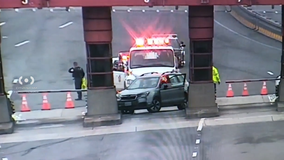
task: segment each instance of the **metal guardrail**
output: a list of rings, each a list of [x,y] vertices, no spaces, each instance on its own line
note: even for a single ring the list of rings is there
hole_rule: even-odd
[[[258,82],[269,81],[273,81],[280,80],[280,78],[267,78],[265,79],[251,79],[237,80],[228,80],[224,82],[227,83],[241,83],[254,82]]]
[[[86,89],[80,90],[82,89],[75,90],[77,89],[62,89],[58,90],[38,90],[22,91],[17,91],[18,94],[26,94],[41,93],[60,93],[64,92],[62,93],[71,92],[76,92],[80,91],[84,92],[88,91]]]

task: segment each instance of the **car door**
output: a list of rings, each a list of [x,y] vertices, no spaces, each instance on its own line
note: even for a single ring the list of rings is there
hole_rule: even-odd
[[[166,106],[170,104],[169,103],[173,101],[173,98],[171,94],[172,90],[170,81],[169,80],[168,76],[166,76],[168,80],[167,79],[167,83],[163,82],[161,82],[160,86],[160,95],[162,106]],[[163,89],[162,86],[163,84],[164,86],[164,84],[168,86],[166,89]],[[161,76],[161,81],[162,81],[163,76],[162,78]]]
[[[169,75],[169,79],[168,88],[166,89],[161,89],[160,93],[161,95],[162,104],[165,105],[175,105],[180,103],[180,100],[182,96],[183,98],[184,85],[183,87],[184,82],[180,82],[177,76],[177,75],[172,74],[174,75]]]
[[[179,102],[178,104],[183,102],[185,97],[184,98],[185,94],[184,93],[186,92],[188,87],[186,85],[185,87],[186,79],[186,74],[179,74],[181,75],[177,75],[179,82],[179,83],[183,89],[181,90],[178,91],[180,92],[176,93],[179,95],[177,101]]]

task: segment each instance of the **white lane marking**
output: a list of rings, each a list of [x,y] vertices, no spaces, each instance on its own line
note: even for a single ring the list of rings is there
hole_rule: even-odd
[[[192,156],[193,158],[197,157],[197,152],[193,152]]]
[[[267,71],[268,74],[272,76],[274,75],[274,73],[270,71]]]
[[[5,25],[7,23],[5,22],[1,22],[0,25],[1,26]]]
[[[216,20],[213,21],[222,27],[235,34],[236,35],[237,35],[243,38],[253,42],[264,46],[270,48],[281,51],[282,49],[272,46],[262,43],[253,39],[247,37],[233,30],[222,24]]]
[[[14,45],[17,47],[24,45],[30,42],[30,41],[27,40],[16,44]]]
[[[19,80],[20,79],[14,79],[13,82],[13,84],[17,84]]]
[[[196,139],[196,144],[200,144],[200,139]]]
[[[3,39],[7,39],[9,37],[5,36],[2,36]]]
[[[34,129],[42,129],[53,128],[64,127],[64,125],[60,124],[56,124],[58,125],[49,125],[37,127],[34,127]]]
[[[68,22],[58,27],[61,28],[59,29],[64,28],[74,23],[72,22]]]
[[[8,158],[2,158],[2,160],[8,160]]]
[[[205,118],[201,118],[198,125],[197,131],[200,132],[201,132],[205,121]]]

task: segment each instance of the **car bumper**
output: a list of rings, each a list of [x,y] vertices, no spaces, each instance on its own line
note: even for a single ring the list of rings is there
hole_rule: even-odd
[[[118,105],[118,109],[120,110],[133,109],[146,109],[150,107],[151,105],[151,103],[149,103],[148,104],[147,99],[141,98],[142,99],[128,100],[119,100],[117,101]]]

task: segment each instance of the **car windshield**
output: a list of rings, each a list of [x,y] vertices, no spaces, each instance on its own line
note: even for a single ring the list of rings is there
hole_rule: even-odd
[[[147,67],[174,67],[174,54],[172,50],[168,49],[152,49],[150,50],[136,50],[131,52],[130,55],[130,68],[134,68]]]
[[[128,90],[139,89],[153,88],[157,87],[159,81],[159,77],[148,77],[146,78],[138,78],[132,82],[130,86],[127,88]]]

